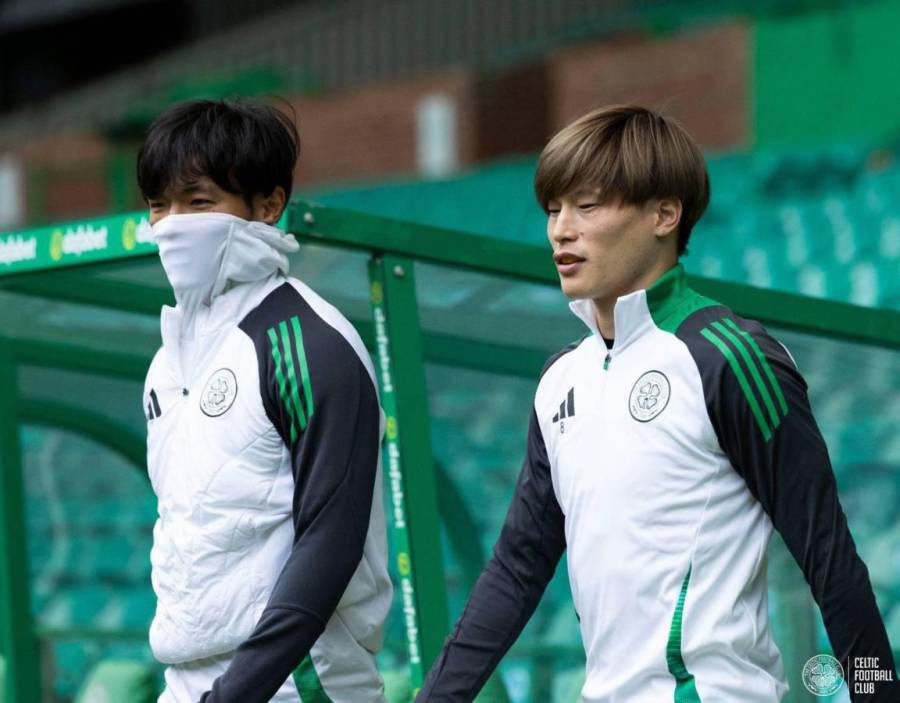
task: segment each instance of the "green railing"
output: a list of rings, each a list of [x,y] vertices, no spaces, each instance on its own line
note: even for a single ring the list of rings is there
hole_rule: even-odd
[[[515,282],[529,282],[556,289],[559,282],[547,251],[543,248],[294,202],[282,223],[304,243],[355,250],[368,256],[370,315],[350,316],[375,358],[387,421],[384,468],[394,549],[392,556],[400,580],[410,676],[415,689],[437,654],[450,625],[440,531],[442,521],[447,527],[449,541],[471,582],[485,558],[463,501],[455,494],[448,470],[433,459],[425,373],[426,362],[536,380],[543,360],[553,351],[538,338],[510,344],[428,331],[421,323],[414,270],[416,262],[474,272]],[[66,631],[37,630],[32,622],[19,427],[23,424],[48,424],[94,438],[144,470],[142,438],[69,402],[53,403],[23,396],[18,390],[17,367],[24,365],[141,381],[149,364],[150,356],[92,348],[75,342],[60,342],[0,335],[0,538],[0,649],[7,662],[6,701],[38,703],[41,689],[38,638],[67,636]],[[102,276],[111,268],[154,266],[156,249],[146,237],[141,213],[0,235],[0,291],[155,316],[161,304],[172,302],[170,292],[154,286]],[[733,283],[693,278],[692,286],[748,317],[818,336],[900,350],[900,312],[865,308],[758,289]],[[516,656],[542,661],[577,657],[575,646],[548,651],[547,647],[525,645],[513,650]]]

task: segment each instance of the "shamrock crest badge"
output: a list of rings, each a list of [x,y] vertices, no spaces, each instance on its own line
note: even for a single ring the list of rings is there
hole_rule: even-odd
[[[670,385],[666,376],[660,371],[653,370],[643,373],[632,387],[629,399],[629,409],[633,418],[640,422],[649,422],[659,415],[667,406],[670,396]]]

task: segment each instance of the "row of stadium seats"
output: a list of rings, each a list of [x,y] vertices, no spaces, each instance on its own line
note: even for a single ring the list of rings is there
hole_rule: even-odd
[[[709,211],[698,225],[686,264],[691,271],[702,275],[868,306],[900,307],[900,210],[896,205],[900,196],[900,164],[893,150],[872,151],[864,147],[838,146],[821,149],[792,152],[765,152],[709,158],[712,195]]]

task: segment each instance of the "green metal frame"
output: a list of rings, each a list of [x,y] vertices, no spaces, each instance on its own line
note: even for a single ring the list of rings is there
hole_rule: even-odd
[[[27,549],[25,538],[24,494],[19,439],[19,409],[18,386],[12,349],[6,340],[0,338],[0,414],[0,490],[0,617],[0,650],[6,658],[6,700],[22,703],[37,703],[40,699],[40,672],[37,641],[31,622],[31,601]]]
[[[393,257],[372,259],[369,270],[381,399],[386,416],[384,459],[393,509],[390,513],[406,628],[412,688],[416,692],[423,684],[423,676],[439,653],[448,622],[446,596],[438,521],[438,508],[428,422],[428,406],[422,358],[422,345],[411,260]]]
[[[400,571],[407,579],[418,659],[411,671],[415,687],[438,652],[449,623],[441,554],[439,506],[451,545],[463,564],[466,577],[471,582],[483,559],[470,514],[464,511],[450,520],[446,501],[437,502],[438,493],[461,504],[445,472],[435,464],[431,450],[424,361],[534,379],[550,350],[529,345],[503,345],[420,330],[413,262],[425,262],[503,278],[557,287],[557,275],[544,248],[361,214],[300,201],[290,204],[283,223],[304,242],[365,251],[370,257],[370,293],[374,320],[351,319],[376,357],[383,402],[387,417],[386,480],[406,530],[398,530],[394,514],[395,557],[405,554]],[[40,694],[37,634],[31,621],[18,429],[20,422],[50,424],[92,437],[142,467],[143,441],[112,421],[69,405],[19,398],[16,375],[20,363],[124,379],[143,380],[150,357],[45,340],[0,338],[0,504],[0,648],[8,661],[6,691],[8,701],[38,701]],[[106,277],[109,272],[143,265],[157,256],[151,244],[135,238],[136,225],[145,213],[130,213],[88,222],[67,223],[29,231],[0,234],[0,238],[34,238],[38,253],[35,260],[9,263],[0,272],[0,288],[26,295],[132,313],[158,315],[161,305],[173,303],[170,291]],[[738,314],[813,334],[900,350],[900,312],[868,308],[693,277],[690,283],[699,291],[732,307]],[[108,227],[110,246],[83,256],[60,250],[60,237],[79,227]],[[519,653],[545,656],[545,650],[523,647]]]

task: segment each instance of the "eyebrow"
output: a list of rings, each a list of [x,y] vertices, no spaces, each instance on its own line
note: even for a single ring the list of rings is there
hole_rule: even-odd
[[[170,186],[171,194],[188,195],[200,192],[210,192],[212,189],[211,185],[195,181],[191,181],[177,185]]]

